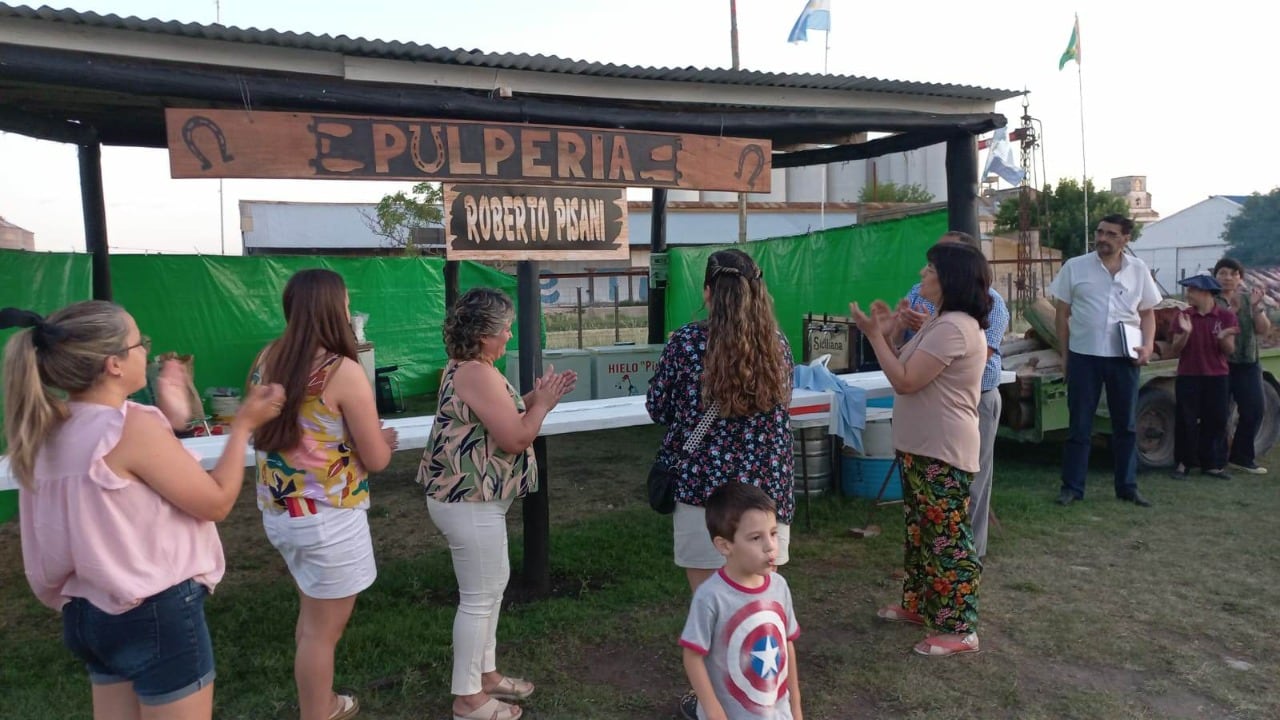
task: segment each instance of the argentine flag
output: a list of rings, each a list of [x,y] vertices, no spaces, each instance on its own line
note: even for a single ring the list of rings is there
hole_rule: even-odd
[[[813,30],[830,31],[830,0],[807,0],[805,7],[795,23],[788,37],[789,43],[807,42],[807,30]]]

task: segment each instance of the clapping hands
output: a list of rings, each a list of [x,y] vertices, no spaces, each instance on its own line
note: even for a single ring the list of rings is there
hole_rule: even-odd
[[[849,312],[860,332],[869,337],[882,336],[884,331],[893,321],[893,316],[887,304],[880,300],[874,300],[870,307],[870,314],[864,313],[856,301],[849,304]]]
[[[531,401],[549,407],[554,407],[562,397],[572,392],[576,388],[577,373],[570,369],[556,374],[553,365],[549,365],[541,377],[535,379],[534,387],[531,393]]]

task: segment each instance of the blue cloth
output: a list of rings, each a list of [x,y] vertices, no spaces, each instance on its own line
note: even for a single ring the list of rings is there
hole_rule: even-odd
[[[793,388],[824,392],[833,392],[833,409],[838,409],[836,432],[846,445],[860,453],[864,451],[860,433],[865,429],[866,419],[866,390],[845,384],[824,365],[798,365],[793,368]]]
[[[987,317],[988,327],[985,331],[987,345],[994,351],[987,361],[982,378],[981,390],[985,392],[999,386],[1002,367],[1001,363],[1000,346],[1010,322],[1010,314],[1004,300],[995,289],[989,287],[989,293],[992,299],[992,306]],[[936,314],[936,308],[932,303],[920,295],[920,284],[916,283],[906,297],[913,308],[918,311],[922,309],[930,314]],[[909,340],[915,333],[908,330],[905,336]]]

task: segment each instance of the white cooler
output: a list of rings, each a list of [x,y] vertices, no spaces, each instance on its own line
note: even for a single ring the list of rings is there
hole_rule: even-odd
[[[649,382],[656,370],[664,345],[660,344],[639,344],[607,346],[588,348],[591,354],[594,371],[592,396],[597,399],[636,396],[643,396],[647,393]]]
[[[544,372],[549,364],[554,365],[557,372],[565,370],[574,370],[578,375],[577,385],[573,391],[564,397],[562,401],[578,401],[592,399],[592,355],[587,350],[571,349],[548,349],[542,351],[542,365]],[[505,375],[510,383],[519,391],[520,387],[519,376],[519,357],[517,351],[511,350],[506,353],[506,366]]]

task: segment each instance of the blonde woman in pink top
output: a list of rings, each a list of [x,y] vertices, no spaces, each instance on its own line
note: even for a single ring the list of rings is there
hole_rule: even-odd
[[[64,644],[86,664],[92,688],[94,720],[172,719],[206,720],[212,716],[214,664],[202,603],[224,574],[224,558],[214,522],[226,518],[241,488],[248,440],[252,430],[279,413],[284,391],[278,385],[261,388],[249,396],[234,419],[222,457],[210,473],[179,442],[161,410],[127,401],[128,396],[144,387],[150,342],[125,310],[107,301],[76,302],[46,318],[10,307],[0,311],[0,328],[25,327],[8,340],[4,356],[5,428],[10,466],[19,483],[21,536],[25,574],[38,600],[62,614]],[[157,387],[158,401],[172,417],[186,417],[184,379],[176,364],[165,367]]]

